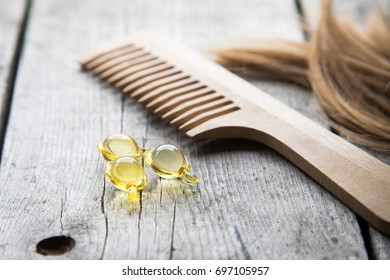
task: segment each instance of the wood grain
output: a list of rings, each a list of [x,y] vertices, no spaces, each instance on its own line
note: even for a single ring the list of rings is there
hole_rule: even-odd
[[[5,0],[0,0],[0,32],[1,36],[0,45],[0,145],[2,145],[4,136],[4,127],[7,123],[9,110],[9,105],[15,76],[16,66],[19,58],[18,55],[18,42],[22,29],[23,20],[27,2],[22,0],[9,1]]]
[[[132,100],[123,98],[117,91],[79,70],[77,60],[82,53],[111,38],[130,34],[142,29],[156,29],[199,51],[207,47],[225,44],[243,37],[279,37],[302,40],[292,1],[221,1],[135,1],[37,1],[33,4],[25,48],[18,75],[4,150],[0,179],[0,258],[7,259],[277,259],[367,259],[363,240],[355,215],[320,186],[285,159],[266,147],[248,141],[230,140],[225,141],[195,142],[161,121]],[[175,181],[159,179],[147,169],[150,179],[149,187],[144,190],[141,204],[130,204],[103,178],[104,162],[96,150],[96,143],[108,135],[119,131],[130,134],[142,145],[150,147],[167,142],[180,146],[190,158],[193,172],[200,177],[200,183],[192,189]],[[257,82],[258,86],[308,116],[317,119],[315,102],[310,94],[297,87],[272,82]],[[41,240],[54,235],[71,235],[76,241],[75,249],[65,255],[44,257],[35,253],[35,244]]]

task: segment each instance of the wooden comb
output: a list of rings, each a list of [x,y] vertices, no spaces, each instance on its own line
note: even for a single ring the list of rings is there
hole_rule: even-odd
[[[123,42],[101,49],[81,61],[81,65],[141,103],[188,135],[197,139],[244,138],[260,142],[274,149],[291,161],[377,229],[390,236],[390,167],[353,145],[315,123],[227,70],[191,51],[155,33],[145,32],[132,37]]]

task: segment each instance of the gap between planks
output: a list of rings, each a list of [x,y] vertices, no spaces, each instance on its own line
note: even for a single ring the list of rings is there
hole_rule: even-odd
[[[24,43],[25,36],[27,32],[28,22],[32,4],[32,0],[23,0],[15,1],[15,3],[23,3],[23,10],[20,22],[19,29],[17,33],[16,41],[8,73],[5,78],[5,87],[4,92],[0,92],[0,95],[2,95],[2,102],[0,105],[0,161],[1,163],[5,136],[7,129],[11,106],[18,68],[21,56],[23,51]]]

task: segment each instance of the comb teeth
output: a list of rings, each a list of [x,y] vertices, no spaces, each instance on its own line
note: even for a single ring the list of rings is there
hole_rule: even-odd
[[[175,106],[171,106],[168,110],[164,110],[165,114],[161,115],[164,120],[171,120],[179,116],[180,115],[185,115],[186,113],[194,108],[209,104],[221,99],[225,98],[224,97],[216,93],[211,93],[213,94],[206,95],[199,98],[194,99],[186,101]],[[161,113],[163,113],[162,110]]]
[[[182,124],[179,128],[180,131],[186,132],[207,121],[211,119],[231,113],[240,110],[240,108],[234,104],[232,103],[226,106],[216,108],[199,114],[195,117],[188,121]]]
[[[80,61],[81,66],[87,69],[87,65],[93,61],[94,61],[100,58],[105,55],[130,47],[133,47],[133,44],[129,43],[130,44],[119,45],[121,46],[106,49],[106,50],[101,51],[87,58]]]
[[[159,64],[159,65],[146,68],[146,69],[136,71],[135,73],[128,75],[120,80],[114,85],[119,88],[123,88],[136,82],[142,79],[142,78],[146,78],[148,77],[153,78],[153,76],[163,76],[174,74],[178,72],[177,70],[167,71],[173,69],[173,66],[163,63]],[[163,74],[161,75],[157,75],[161,73]]]
[[[147,106],[157,99],[158,98],[163,98],[168,95],[176,91],[185,90],[195,85],[199,86],[199,82],[196,80],[192,78],[187,78],[177,82],[160,87],[154,90],[148,92],[138,99],[138,103],[139,102],[146,105]]]
[[[132,93],[130,96],[136,99],[138,99],[142,96],[154,90],[166,85],[174,84],[183,80],[191,78],[188,75],[174,69],[174,71],[170,71],[170,73],[163,75],[159,75],[148,77],[146,82],[141,80],[142,85],[139,86],[135,83],[122,90],[126,93]]]
[[[131,46],[120,49],[114,51],[103,55],[87,64],[84,66],[88,69],[93,69],[111,60],[119,59],[119,58],[141,50],[141,48],[139,48],[132,46]]]
[[[240,108],[227,98],[220,92],[207,85],[189,73],[186,73],[186,69],[180,69],[176,67],[174,61],[168,61],[156,53],[143,47],[132,44],[125,44],[125,45],[103,52],[88,58],[81,62],[82,66],[87,69],[100,76],[104,80],[118,88],[125,94],[129,94],[140,103],[144,104],[148,109],[153,109],[154,113],[161,115],[161,119],[169,121],[173,125],[179,126],[180,130],[185,132],[211,119],[239,110]]]
[[[111,68],[103,72],[99,75],[101,78],[106,80],[114,75],[118,75],[123,78],[123,76],[126,76],[126,71],[130,71],[137,67],[140,67],[140,65],[144,65],[148,63],[153,62],[157,60],[157,57],[149,55],[145,55],[132,60],[126,61],[117,65],[117,66]]]
[[[129,93],[133,92],[143,87],[167,78],[172,77],[176,75],[181,73],[181,71],[174,68],[170,66],[168,68],[165,64],[157,67],[158,68],[154,73],[153,69],[148,69],[144,71],[141,71],[133,75],[135,79],[131,76],[127,77],[116,84],[117,87],[123,89],[124,92]],[[138,79],[137,76],[141,76]]]
[[[196,91],[201,90],[206,88],[206,86],[201,85],[196,81],[193,82],[189,84],[186,84],[182,87],[180,87],[176,89],[172,89],[164,93],[157,94],[152,96],[153,100],[149,101],[146,105],[147,108],[154,109],[177,97],[179,97],[182,95]],[[139,101],[142,102],[141,98]]]
[[[155,109],[153,113],[159,114],[163,114],[174,109],[176,107],[186,103],[191,103],[190,101],[197,99],[198,103],[201,97],[209,97],[211,100],[213,96],[213,93],[216,98],[222,98],[222,96],[214,93],[216,92],[207,88],[191,91],[180,92],[180,94],[176,94],[175,96],[170,96],[170,98],[164,103],[160,106]]]
[[[114,84],[138,72],[139,71],[141,71],[164,64],[165,62],[158,60],[155,57],[154,59],[143,61],[135,65],[131,65],[124,68],[120,69],[116,72],[110,74],[108,73],[104,76],[100,76],[104,79],[105,77],[106,79],[110,84]]]
[[[217,100],[209,102],[202,102],[198,104],[197,104],[193,107],[189,107],[186,111],[182,111],[180,115],[176,114],[175,113],[176,117],[172,120],[169,122],[173,125],[179,126],[190,120],[200,114],[220,108],[224,107],[226,105],[232,104],[232,101],[225,99],[220,99],[222,100]],[[165,114],[164,116],[163,114],[162,119],[171,119],[171,115],[167,118]]]
[[[111,68],[126,62],[129,62],[135,59],[145,56],[149,55],[149,53],[145,51],[141,50],[140,50],[124,55],[120,56],[104,62],[96,67],[90,69],[93,73],[99,74]]]

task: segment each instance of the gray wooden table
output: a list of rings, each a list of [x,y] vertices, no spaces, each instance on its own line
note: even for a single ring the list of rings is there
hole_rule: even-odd
[[[179,0],[112,0],[108,1],[0,0],[0,76],[1,130],[0,141],[2,146],[0,184],[0,259],[390,259],[390,239],[377,232],[315,182],[279,154],[260,144],[238,140],[195,142],[160,120],[131,99],[123,98],[118,92],[91,75],[81,72],[77,60],[85,52],[113,38],[131,34],[142,29],[155,29],[206,55],[206,48],[237,42],[241,39],[274,37],[303,40],[296,6],[298,2],[309,17],[316,5],[313,1],[259,0],[228,1],[224,0],[185,1]],[[171,143],[179,146],[188,154],[194,173],[200,176],[200,183],[193,189],[176,181],[160,180],[148,170],[150,183],[143,193],[141,203],[131,204],[104,177],[104,162],[95,147],[98,141],[114,132],[128,133],[144,146],[151,147],[163,143]],[[313,119],[321,123],[321,114],[312,93],[296,86],[265,81],[253,83],[278,99]],[[43,256],[36,253],[36,244],[43,239],[60,235],[72,237],[76,242],[74,249],[60,256]],[[359,22],[372,7],[370,1],[350,1],[337,2],[337,8]],[[389,164],[389,158],[382,154],[370,152]]]

